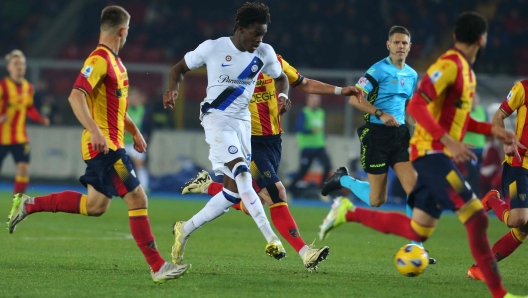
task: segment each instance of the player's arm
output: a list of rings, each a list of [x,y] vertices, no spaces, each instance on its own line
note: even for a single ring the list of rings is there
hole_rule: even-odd
[[[6,111],[3,112],[5,113],[0,114],[0,123],[3,123],[7,121],[8,119]],[[4,106],[3,92],[4,92],[0,84],[0,106]]]
[[[137,152],[142,153],[146,152],[146,149],[147,145],[139,129],[130,117],[128,113],[126,113],[125,122],[125,130],[129,132],[132,136],[134,141],[134,148]]]
[[[281,71],[280,77],[274,78],[275,86],[276,89],[278,94],[278,105],[282,107],[281,108],[279,112],[279,115],[281,115],[288,111],[291,107],[291,101],[288,97],[289,88],[289,84],[287,76]]]
[[[33,105],[34,99],[34,91],[33,86],[30,85],[30,87],[29,102],[27,103],[26,112],[27,115],[33,122],[41,124],[47,126],[51,123],[50,122],[48,118],[40,114],[37,108]]]
[[[417,123],[415,119],[407,112],[407,108],[410,101],[410,99],[406,101],[405,105],[406,107],[405,120],[407,124],[414,127],[416,124]]]
[[[92,148],[97,151],[100,152],[108,153],[109,150],[107,141],[97,124],[92,117],[87,104],[86,100],[86,96],[84,92],[77,89],[73,89],[68,99],[69,102],[76,117],[86,130],[90,132]]]
[[[176,100],[178,96],[179,85],[183,80],[184,75],[189,71],[195,69],[204,65],[207,58],[212,50],[214,50],[214,42],[210,40],[206,40],[201,44],[193,51],[188,52],[181,61],[178,62],[172,69],[170,74],[169,83],[169,90],[165,91],[163,95],[163,104],[165,108],[173,108]]]
[[[358,88],[353,86],[341,87],[336,86],[308,78],[304,78],[304,80],[298,85],[295,88],[309,94],[333,95],[348,96],[356,96],[360,102],[364,99],[363,92]]]
[[[88,106],[86,96],[92,92],[93,88],[97,86],[105,77],[107,73],[107,62],[105,58],[101,56],[96,55],[88,58],[85,63],[74,84],[73,89],[68,99],[69,102],[76,117],[86,130],[90,133],[91,137],[90,141],[92,148],[98,152],[108,153],[109,150],[107,141],[95,120],[93,119]]]

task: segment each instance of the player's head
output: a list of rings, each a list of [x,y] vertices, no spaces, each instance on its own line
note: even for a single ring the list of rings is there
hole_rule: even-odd
[[[409,30],[402,26],[394,26],[390,28],[386,44],[390,54],[391,59],[395,60],[399,62],[404,62],[411,48],[411,36]]]
[[[235,35],[239,35],[241,45],[245,51],[252,53],[257,49],[267,31],[267,24],[271,22],[270,19],[269,7],[263,3],[253,2],[246,2],[242,7],[237,10],[234,29]]]
[[[321,100],[321,95],[315,94],[308,94],[307,97],[306,104],[308,108],[314,109],[320,106]]]
[[[487,22],[483,16],[478,13],[474,12],[467,12],[460,15],[457,20],[455,25],[454,38],[456,42],[463,43],[469,45],[477,45],[481,48],[485,47],[487,40]]]
[[[108,6],[102,10],[100,25],[101,33],[102,34],[118,37],[119,39],[119,50],[124,46],[128,32],[130,17],[129,13],[123,8],[119,6]]]
[[[14,49],[16,50],[13,50],[5,56],[5,59],[7,63],[7,69],[11,78],[19,79],[23,78],[26,72],[26,60],[25,56],[21,50],[20,50]]]

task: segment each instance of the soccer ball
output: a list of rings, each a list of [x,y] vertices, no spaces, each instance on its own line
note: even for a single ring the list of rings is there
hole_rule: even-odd
[[[427,267],[429,263],[429,258],[427,252],[421,246],[413,244],[407,244],[401,248],[396,254],[394,260],[396,268],[402,275],[409,277],[414,277],[422,274]]]

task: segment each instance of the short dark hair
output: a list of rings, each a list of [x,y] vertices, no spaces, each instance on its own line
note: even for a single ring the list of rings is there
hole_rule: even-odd
[[[392,36],[393,35],[397,33],[404,34],[410,37],[409,38],[410,40],[411,36],[411,35],[408,29],[402,26],[392,26],[389,31],[388,38],[390,39]]]
[[[234,31],[241,27],[246,28],[250,25],[255,22],[261,24],[267,24],[271,23],[270,16],[269,8],[266,4],[257,2],[246,2],[237,11],[235,21]]]
[[[476,12],[465,12],[460,15],[457,20],[455,26],[455,33],[454,31],[456,41],[468,44],[472,44],[476,43],[487,30],[487,22],[485,18],[480,14]]]
[[[101,30],[106,31],[106,30],[115,29],[120,26],[126,23],[130,18],[129,14],[123,7],[119,6],[108,6],[103,9],[101,16],[101,20],[100,24]]]

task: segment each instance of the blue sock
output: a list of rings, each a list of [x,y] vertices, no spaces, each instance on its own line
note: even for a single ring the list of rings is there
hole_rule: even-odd
[[[406,205],[406,213],[409,218],[412,218],[412,209],[407,203]],[[423,243],[422,242],[412,241],[412,244],[415,244],[420,246],[423,247]]]
[[[371,206],[370,201],[370,183],[358,180],[357,180],[347,175],[340,177],[340,182],[341,186],[350,189],[358,198],[364,202],[369,206]]]

